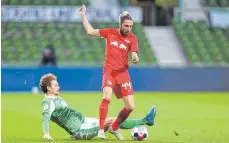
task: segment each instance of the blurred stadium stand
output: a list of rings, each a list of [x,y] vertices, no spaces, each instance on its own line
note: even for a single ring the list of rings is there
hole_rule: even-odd
[[[90,0],[1,0],[1,4],[4,5],[80,5],[85,4],[83,5],[89,6],[90,4]]]
[[[38,62],[40,58],[40,54],[44,47],[48,44],[53,44],[56,49],[57,56],[58,60],[58,64],[63,65],[87,65],[95,64],[99,65],[103,64],[104,56],[103,58],[104,52],[105,41],[98,38],[88,36],[83,28],[81,23],[73,22],[48,22],[44,23],[40,22],[28,22],[24,23],[20,22],[2,22],[2,44],[4,48],[2,48],[2,63],[12,65],[16,64],[19,65],[33,65]],[[50,6],[55,5],[59,6],[66,5],[79,5],[86,4],[88,7],[90,4],[90,0],[3,0],[1,5],[19,5],[40,5],[44,6],[45,5]],[[136,35],[139,41],[139,47],[141,47],[139,52],[142,64],[155,64],[156,60],[148,43],[144,32],[143,27],[139,22],[134,25],[133,31]],[[92,23],[93,27],[98,28],[116,27],[119,25],[116,23],[103,23]],[[125,1],[118,1],[125,5]],[[11,54],[12,52],[18,54]]]
[[[5,23],[2,23],[2,44],[4,48],[2,48],[2,63],[9,64],[17,63],[18,62],[28,64],[32,64],[39,61],[40,54],[43,49],[48,43],[52,43],[56,49],[56,52],[59,64],[77,64],[81,65],[90,64],[97,64],[99,65],[103,64],[104,57],[105,41],[100,38],[92,37],[88,36],[80,23],[18,23],[9,22]],[[142,64],[154,64],[156,61],[153,55],[152,56],[152,51],[143,31],[142,25],[137,22],[134,26],[133,30],[137,37],[139,41],[139,52]],[[99,28],[116,27],[119,25],[116,23],[91,23],[94,27]],[[16,53],[18,54],[11,54]]]
[[[203,0],[202,2],[204,6],[211,7],[229,7],[229,1],[227,0]]]
[[[20,63],[25,65],[29,65],[35,62],[38,63],[40,57],[40,53],[47,44],[53,44],[56,49],[58,59],[58,63],[63,65],[71,63],[77,65],[94,64],[103,65],[104,51],[105,41],[98,38],[88,36],[83,28],[81,23],[73,22],[15,22],[2,22],[2,44],[4,48],[2,48],[2,64],[11,64]],[[221,64],[229,63],[228,49],[229,45],[229,28],[210,27],[208,23],[203,20],[197,22],[190,20],[183,22],[179,20],[174,20],[173,25],[176,32],[177,36],[180,41],[187,59],[190,63]],[[50,6],[55,5],[59,6],[70,5],[68,6],[85,4],[90,7],[91,0],[15,0],[1,0],[2,5],[45,5]],[[150,45],[145,35],[142,24],[138,23],[134,24],[133,32],[138,36],[141,62],[143,64],[156,64],[156,59],[151,49],[152,45]],[[155,1],[156,6],[166,9],[169,14],[168,7],[174,7],[178,5],[174,0],[163,1],[163,0],[152,1],[146,0],[142,1],[130,0],[118,0],[119,6],[127,6],[139,4],[145,6],[144,4],[151,4]],[[228,7],[228,0],[202,0],[201,2],[204,6],[215,7]],[[98,22],[100,23],[91,23],[96,28],[117,27],[117,23]],[[163,16],[166,10],[159,14],[159,17],[167,17],[172,15]],[[17,54],[11,55],[12,52]]]
[[[32,86],[36,86],[40,76],[47,72],[52,72],[58,74],[58,78],[63,79],[60,82],[65,85],[64,89],[69,90],[100,90],[99,85],[102,78],[100,74],[104,60],[105,48],[105,41],[98,37],[92,37],[86,34],[79,17],[78,12],[78,8],[84,3],[88,9],[89,20],[94,28],[98,28],[117,27],[119,13],[130,8],[134,8],[129,12],[137,17],[133,29],[138,39],[139,47],[140,64],[147,67],[138,66],[130,69],[130,74],[134,74],[133,83],[138,91],[229,91],[228,83],[229,47],[229,0],[97,0],[100,2],[89,0],[2,0],[1,31],[2,41],[2,69],[4,76],[3,80],[4,84],[4,91],[29,91]],[[52,44],[56,52],[59,69],[53,68],[48,69],[38,68],[41,54],[43,50],[48,44]],[[164,66],[160,63],[161,59],[170,60],[172,56],[171,51],[174,53],[180,53],[184,58],[182,60],[185,64],[181,66],[176,66],[172,60],[169,64]],[[79,79],[83,82],[85,78],[88,78],[80,88],[75,87],[75,79]],[[66,70],[69,72],[69,81],[65,81],[65,76],[61,72]],[[159,33],[149,32],[150,27]],[[178,50],[172,50],[176,40],[176,46]],[[15,79],[15,83],[12,84],[11,79]],[[27,84],[20,84],[26,80]],[[82,73],[84,69],[88,73]],[[113,4],[110,8],[106,7]],[[49,13],[53,12],[54,16]],[[157,55],[164,55],[160,57]],[[94,83],[97,84],[95,88]]]
[[[2,47],[2,64],[16,64],[33,65],[34,61],[37,64],[40,58],[40,53],[47,44],[53,44],[56,49],[58,59],[58,63],[63,65],[72,63],[77,65],[94,64],[103,65],[104,51],[105,41],[98,38],[88,36],[83,28],[81,23],[75,22],[2,22]],[[196,64],[201,63],[208,64],[224,64],[229,63],[229,49],[228,51],[229,43],[229,26],[223,29],[219,27],[212,27],[210,22],[203,20],[194,21],[191,19],[184,21],[178,19],[173,21],[172,25],[174,28],[177,36],[181,43],[182,50],[183,50],[188,62]],[[180,5],[174,0],[158,0],[154,1],[148,0],[117,0],[120,6],[140,5],[144,10],[146,5],[155,3],[156,7],[159,7],[160,11],[154,19],[160,24],[158,21],[163,21],[163,19],[157,19],[156,17],[162,17],[172,19],[170,15],[165,15],[166,12],[171,13],[168,9]],[[30,5],[65,6],[80,5],[85,4],[90,7],[91,0],[1,0],[2,6],[7,5],[11,6],[14,5]],[[143,25],[140,23],[136,23],[133,28],[133,32],[137,35],[139,42],[140,58],[142,64],[156,64],[156,59],[151,49],[152,45],[150,45],[145,35]],[[204,6],[211,7],[222,7],[224,8],[229,6],[229,0],[202,0],[201,2]],[[97,23],[92,23],[93,27],[98,28],[115,27],[119,24],[112,22],[99,22]],[[148,11],[150,7],[147,7],[146,11]],[[143,24],[144,22],[144,15],[143,17]],[[12,55],[11,53],[18,53]]]
[[[199,21],[195,22],[191,21],[187,21],[183,23],[178,21],[174,21],[174,25],[178,38],[179,38],[184,49],[187,57],[190,62],[194,63],[217,64],[224,64],[229,63],[229,27],[226,28],[228,29],[224,29],[217,27],[215,27],[209,28],[209,25],[204,21]]]

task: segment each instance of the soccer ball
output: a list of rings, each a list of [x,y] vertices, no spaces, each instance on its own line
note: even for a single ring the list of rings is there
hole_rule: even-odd
[[[148,131],[146,127],[142,125],[138,126],[137,126],[132,129],[131,134],[132,139],[139,141],[146,140],[146,139],[148,136]]]

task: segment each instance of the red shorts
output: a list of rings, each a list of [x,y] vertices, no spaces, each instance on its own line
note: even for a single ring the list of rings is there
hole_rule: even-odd
[[[113,91],[118,99],[128,95],[133,95],[133,89],[132,85],[128,71],[129,70],[122,71],[122,72],[109,69],[110,70],[104,70],[103,77],[102,88],[106,87],[110,87],[114,90]]]

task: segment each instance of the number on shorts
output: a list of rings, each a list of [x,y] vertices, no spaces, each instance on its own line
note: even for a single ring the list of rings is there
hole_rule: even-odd
[[[122,88],[125,88],[125,90],[133,88],[131,86],[131,82],[124,82],[126,83],[122,83]]]

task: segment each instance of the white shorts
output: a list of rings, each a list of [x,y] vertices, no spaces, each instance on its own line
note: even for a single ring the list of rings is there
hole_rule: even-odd
[[[91,118],[85,117],[84,120],[84,122],[82,123],[80,128],[72,137],[76,139],[80,139],[89,140],[96,136],[97,136],[99,129],[99,120],[95,118]]]
[[[99,120],[97,118],[93,118],[85,117],[84,121],[80,128],[81,129],[90,129],[95,127],[99,127]]]

